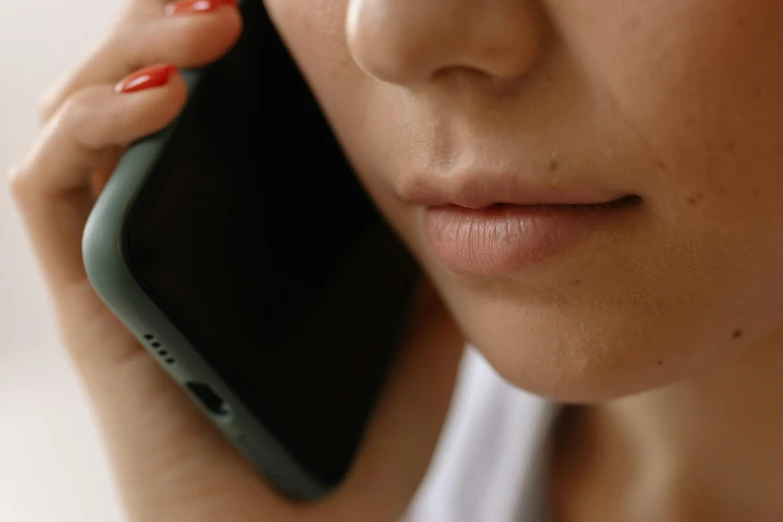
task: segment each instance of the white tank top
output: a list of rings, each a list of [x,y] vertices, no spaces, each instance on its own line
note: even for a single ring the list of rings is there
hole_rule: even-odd
[[[546,522],[546,492],[547,444],[550,429],[560,408],[538,397],[517,389],[502,379],[475,348],[468,346],[461,364],[451,408],[433,459],[424,481],[410,506],[408,515],[401,522]]]

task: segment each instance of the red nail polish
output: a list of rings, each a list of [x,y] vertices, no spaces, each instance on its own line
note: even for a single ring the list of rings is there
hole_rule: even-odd
[[[211,12],[223,6],[228,6],[235,7],[238,5],[237,0],[180,0],[166,6],[165,12],[170,15],[179,14],[198,13]]]
[[[139,70],[119,82],[115,88],[115,92],[122,93],[130,93],[139,91],[163,86],[167,84],[170,78],[171,74],[177,70],[175,66],[168,64],[156,64]]]

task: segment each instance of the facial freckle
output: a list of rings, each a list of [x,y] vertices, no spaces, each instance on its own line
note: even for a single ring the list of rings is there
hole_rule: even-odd
[[[572,285],[575,286],[580,286],[582,283],[580,279],[575,279],[573,280],[572,281]]]
[[[733,142],[730,142],[726,145],[725,150],[728,152],[732,152],[736,150],[737,143],[735,141],[731,141]]]
[[[657,363],[658,366],[662,366],[664,365],[664,361],[662,360],[658,360]]]
[[[696,120],[695,116],[692,115],[688,117],[685,123],[687,127],[692,127],[695,125],[696,121]]]
[[[558,170],[559,166],[559,164],[556,159],[552,159],[549,164],[549,170],[550,172],[554,172]]]
[[[761,195],[761,191],[759,190],[755,190],[753,194],[753,195],[755,199],[759,199]]]
[[[744,332],[740,329],[737,329],[733,332],[732,337],[734,339],[738,339],[742,337]]]

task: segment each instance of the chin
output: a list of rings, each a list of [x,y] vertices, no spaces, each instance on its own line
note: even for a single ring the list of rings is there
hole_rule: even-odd
[[[598,249],[588,256],[572,255],[538,269],[507,277],[456,277],[431,268],[435,284],[470,343],[477,348],[500,375],[512,385],[536,395],[564,403],[597,403],[675,385],[695,383],[706,375],[726,376],[739,361],[771,345],[777,351],[783,342],[783,278],[779,277],[780,255],[773,262],[760,263],[753,258],[721,259],[716,248],[673,249],[664,256],[647,247],[663,243],[650,240],[604,251]]]
[[[482,352],[501,377],[511,384],[523,390],[555,402],[574,404],[587,404],[598,403],[620,398],[664,386],[677,380],[677,376],[670,371],[655,371],[642,364],[616,363],[599,359],[595,360],[558,354],[545,353],[548,350],[538,350],[527,347],[524,353],[496,353],[492,350]]]
[[[531,323],[519,323],[512,329],[492,328],[467,330],[470,341],[484,356],[502,378],[518,388],[556,402],[575,404],[592,404],[621,398],[678,383],[708,371],[738,352],[740,344],[727,342],[710,343],[694,334],[688,341],[686,332],[661,328],[656,332],[648,331],[648,325],[626,325],[619,327],[611,321],[601,325],[594,321],[587,327],[582,323],[565,324],[561,321],[548,322],[541,320]],[[672,342],[678,338],[683,342]],[[522,324],[528,327],[518,328]]]

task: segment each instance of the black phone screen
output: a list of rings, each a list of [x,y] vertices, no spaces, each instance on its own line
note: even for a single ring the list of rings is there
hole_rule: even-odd
[[[380,392],[404,327],[419,272],[414,261],[380,216],[356,178],[310,90],[272,24],[260,0],[246,0],[242,8],[246,26],[242,38],[230,54],[206,70],[132,210],[125,233],[125,254],[132,272],[147,293],[253,413],[307,469],[326,482],[338,483],[348,470]]]

